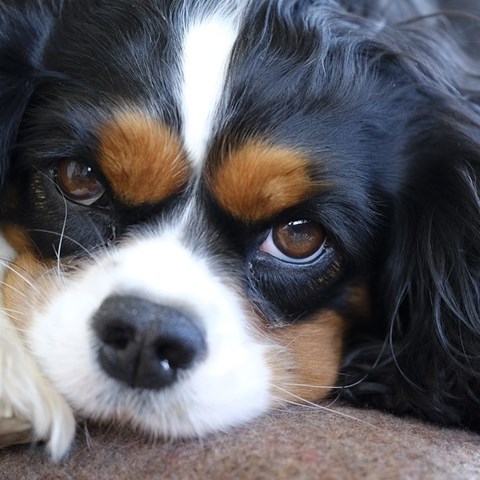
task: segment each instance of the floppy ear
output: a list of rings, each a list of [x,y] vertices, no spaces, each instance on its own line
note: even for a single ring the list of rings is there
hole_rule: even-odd
[[[402,413],[413,413],[439,423],[462,425],[471,428],[480,428],[480,118],[473,107],[460,100],[437,98],[431,101],[431,111],[416,120],[409,134],[410,142],[405,154],[408,164],[403,187],[394,201],[392,224],[384,261],[377,273],[373,298],[378,341],[358,345],[346,359],[345,378],[346,394],[350,400]]]
[[[0,5],[0,187],[3,186],[18,128],[30,97],[37,83],[42,75],[42,52],[53,23],[55,8],[54,2],[31,0],[21,2],[9,0],[4,0]]]

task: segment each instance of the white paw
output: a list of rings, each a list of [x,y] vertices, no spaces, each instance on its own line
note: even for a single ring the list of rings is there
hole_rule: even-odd
[[[24,346],[14,328],[0,312],[0,446],[16,443],[24,443],[30,440],[35,441],[44,440],[51,457],[55,461],[60,460],[68,451],[72,443],[75,431],[75,420],[71,409],[64,399],[56,391],[42,373],[33,359],[26,351]]]

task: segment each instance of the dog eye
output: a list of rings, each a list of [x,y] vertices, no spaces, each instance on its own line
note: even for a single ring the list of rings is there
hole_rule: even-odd
[[[297,220],[286,223],[278,224],[271,229],[267,238],[260,247],[260,250],[271,255],[280,260],[291,263],[299,263],[303,264],[311,262],[318,258],[324,249],[326,236],[321,226],[316,222],[309,220]]]
[[[98,180],[91,167],[83,163],[72,160],[61,160],[57,166],[56,175],[57,183],[61,191],[71,200],[77,203],[88,206],[93,204],[103,196],[105,189],[102,183]]]

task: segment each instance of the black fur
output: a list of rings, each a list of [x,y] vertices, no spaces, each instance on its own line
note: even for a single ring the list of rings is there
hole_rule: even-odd
[[[480,429],[480,135],[479,82],[475,58],[480,20],[475,18],[475,1],[464,1],[460,12],[457,2],[362,0],[355,1],[315,0],[253,1],[240,40],[236,46],[229,73],[229,89],[221,131],[211,147],[214,153],[224,145],[260,133],[286,145],[304,149],[313,157],[312,173],[336,188],[320,192],[293,212],[318,220],[330,234],[332,252],[330,257],[308,271],[282,268],[251,255],[264,226],[232,225],[229,239],[236,238],[235,252],[247,266],[247,290],[267,316],[298,317],[327,306],[342,310],[347,287],[367,283],[371,300],[371,318],[356,325],[353,317],[340,383],[343,397],[352,402],[417,415],[439,423]],[[55,199],[53,185],[42,183],[54,160],[71,155],[95,158],[95,122],[107,117],[119,100],[146,101],[175,131],[181,128],[180,114],[171,90],[177,46],[168,29],[165,11],[176,11],[179,2],[166,0],[130,2],[121,0],[7,1],[0,4],[0,160],[1,178],[31,185],[13,213],[13,220],[29,228],[43,257],[53,257],[59,242],[33,232],[42,228],[60,233],[64,219],[63,199]],[[149,212],[126,212],[124,205],[111,201],[108,212],[72,206],[65,232],[88,249],[113,239],[113,235],[149,216]],[[82,233],[86,216],[96,229],[92,238]],[[218,206],[206,199],[210,216],[214,216]],[[152,217],[160,215],[161,206],[151,206]],[[74,243],[64,253],[75,253]]]

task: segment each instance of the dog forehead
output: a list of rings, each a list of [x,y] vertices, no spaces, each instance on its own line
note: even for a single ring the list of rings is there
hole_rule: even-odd
[[[223,98],[228,64],[237,33],[236,18],[229,9],[217,8],[206,14],[204,18],[193,15],[180,30],[180,35],[176,46],[180,52],[175,61],[178,70],[176,79],[171,88],[175,93],[175,107],[178,113],[176,125],[164,119],[166,115],[154,99],[152,108],[122,108],[111,116],[99,129],[99,166],[110,182],[116,194],[124,201],[130,204],[157,203],[180,191],[187,184],[193,173],[200,172],[207,156],[209,143],[215,133],[216,109]],[[151,113],[159,108],[160,112],[156,115]]]
[[[194,15],[183,25],[176,41],[179,54],[176,59],[177,73],[176,83],[173,88],[177,112],[176,125],[169,126],[168,116],[160,110],[156,119],[140,110],[120,113],[107,122],[100,130],[100,166],[119,198],[130,204],[159,203],[183,189],[192,179],[202,175],[210,193],[218,204],[233,217],[247,221],[265,220],[306,199],[315,188],[310,172],[310,160],[300,151],[263,138],[261,132],[287,125],[288,115],[284,112],[266,120],[265,115],[257,115],[256,107],[248,106],[269,74],[261,65],[259,77],[244,65],[250,60],[248,53],[254,46],[241,44],[247,28],[231,10],[219,8],[210,11],[203,17]],[[242,137],[242,143],[235,142],[234,151],[228,148],[219,154],[211,150],[217,140],[224,137],[227,148],[231,137]],[[252,85],[253,93],[240,102],[234,101],[245,80]],[[233,130],[224,136],[223,128],[232,129],[228,119],[239,117],[250,118],[248,125],[234,125]],[[268,111],[277,110],[283,103],[275,96]],[[245,79],[246,72],[255,77]],[[252,135],[253,130],[262,137]]]

